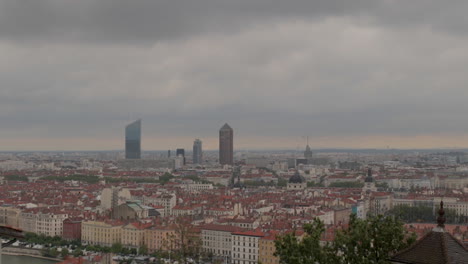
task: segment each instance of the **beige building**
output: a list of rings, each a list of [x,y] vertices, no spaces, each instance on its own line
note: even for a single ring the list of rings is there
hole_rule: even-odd
[[[180,187],[190,192],[194,192],[206,190],[212,190],[213,188],[213,184],[209,183],[210,184],[198,183],[190,183],[186,184],[180,185],[182,186]]]
[[[279,257],[274,256],[274,254],[276,250],[274,240],[275,242],[275,236],[273,235],[270,235],[260,238],[259,243],[259,261],[263,264],[279,264]]]
[[[145,243],[148,248],[149,252],[160,251],[169,251],[174,250],[178,248],[178,235],[175,228],[170,226],[158,226],[160,227],[155,227],[145,230],[144,239],[145,237]]]
[[[150,196],[149,197],[145,196],[144,199],[144,204],[149,205],[159,205],[164,207],[164,210],[159,212],[162,212],[161,216],[163,217],[167,216],[172,215],[172,208],[176,205],[177,201],[176,196],[175,194],[165,193],[165,194]]]
[[[8,206],[1,206],[0,209],[0,225],[2,225],[7,226],[15,228],[19,228],[19,218],[21,211],[20,209],[14,207]]]
[[[62,236],[63,230],[63,221],[68,218],[68,214],[62,213],[40,213],[36,214],[36,233],[39,234],[44,234],[44,235],[53,237],[56,236]]]
[[[43,234],[47,236],[61,236],[63,232],[63,221],[68,218],[68,214],[60,211],[53,211],[46,208],[34,208],[32,209],[26,209],[20,212],[18,221],[19,225],[19,228],[26,232],[30,232],[39,234]]]
[[[36,225],[37,224],[35,212],[30,210],[24,210],[26,211],[22,211],[19,216],[19,228],[26,232],[36,233],[37,228]]]
[[[433,200],[433,205],[435,213],[438,209],[440,205],[441,199],[444,203],[444,208],[447,209],[451,209],[455,211],[458,215],[467,216],[468,216],[468,201],[459,200],[458,198],[452,197],[435,197]]]
[[[110,246],[115,243],[122,243],[122,236],[123,222],[112,220],[108,221],[90,221],[82,222],[82,239],[83,243],[93,245]]]
[[[149,207],[141,205],[139,202],[131,202],[127,201],[126,203],[119,205],[116,207],[112,208],[112,214],[111,212],[112,219],[128,221],[130,220],[134,220],[146,218],[149,216]]]
[[[105,210],[107,210],[116,207],[121,204],[122,204],[131,199],[131,195],[129,190],[125,188],[121,189],[117,187],[113,187],[109,188],[106,188],[102,190],[101,195],[101,207]]]
[[[145,243],[145,235],[146,231],[145,229],[149,227],[151,224],[143,224],[139,222],[134,222],[136,223],[131,223],[123,227],[122,230],[121,242],[124,247],[133,248],[138,248],[144,245]]]

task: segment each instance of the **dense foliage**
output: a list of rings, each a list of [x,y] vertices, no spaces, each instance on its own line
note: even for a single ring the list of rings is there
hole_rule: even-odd
[[[432,223],[437,219],[436,212],[433,207],[421,205],[412,207],[407,205],[397,205],[386,213],[393,216],[398,218],[402,221],[408,223],[423,222]],[[464,224],[468,223],[468,216],[459,215],[454,209],[447,208],[445,211],[446,223],[451,224]]]
[[[349,188],[361,188],[365,185],[364,184],[363,182],[359,182],[355,181],[357,182],[335,182],[330,184],[329,187]]]
[[[305,236],[301,239],[298,239],[295,234],[288,234],[281,236],[275,241],[276,251],[276,255],[280,257],[280,263],[289,264],[306,264],[310,263],[329,264],[345,264],[350,263],[373,264],[387,264],[390,256],[398,251],[403,249],[415,242],[415,234],[410,234],[405,230],[402,222],[393,217],[386,217],[380,216],[370,217],[365,220],[359,219],[353,214],[350,219],[349,227],[337,232],[334,241],[321,246],[320,238],[324,231],[324,225],[320,220],[316,219],[313,223],[304,225]]]
[[[98,183],[100,180],[101,179],[97,176],[91,175],[71,175],[69,176],[46,176],[41,178],[42,180],[46,180],[62,182],[67,181],[77,181],[84,182],[92,184]]]
[[[4,175],[4,180],[11,181],[21,181],[28,182],[28,178],[27,176],[13,175],[6,175],[5,177]]]

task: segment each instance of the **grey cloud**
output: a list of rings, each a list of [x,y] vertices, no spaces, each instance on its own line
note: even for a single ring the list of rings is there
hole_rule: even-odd
[[[341,137],[361,135],[393,135],[410,136],[451,132],[463,134],[468,128],[463,119],[468,110],[466,85],[468,78],[466,74],[468,37],[464,34],[453,34],[463,30],[464,20],[458,16],[465,2],[454,2],[450,6],[441,2],[401,1],[233,1],[213,0],[187,1],[126,1],[116,0],[86,1],[0,1],[0,117],[2,124],[1,139],[42,138],[122,138],[123,126],[133,118],[143,118],[144,135],[160,138],[163,145],[165,137],[216,137],[217,130],[225,122],[230,122],[239,137],[274,137],[280,139],[307,135],[319,137]],[[99,146],[103,148],[119,148],[121,144]]]
[[[379,1],[371,0],[321,0],[317,1],[305,0],[234,0],[136,0],[132,1],[122,0],[76,0],[26,0],[22,1],[12,0],[0,0],[0,38],[12,41],[20,41],[25,44],[38,41],[87,42],[99,42],[119,44],[146,44],[169,39],[185,39],[198,34],[214,32],[236,32],[250,26],[262,23],[266,24],[287,19],[297,19],[314,21],[332,17],[355,17],[367,22],[372,21],[376,24],[401,27],[423,26],[434,30],[451,31],[467,33],[468,21],[464,13],[468,7],[468,3],[462,0],[449,2],[420,0],[408,1],[384,0]]]

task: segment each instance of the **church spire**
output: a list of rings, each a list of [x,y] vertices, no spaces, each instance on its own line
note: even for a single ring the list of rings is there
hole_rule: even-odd
[[[445,223],[446,219],[444,215],[445,215],[445,212],[443,206],[443,201],[441,201],[440,204],[440,208],[438,212],[439,216],[437,218],[438,227],[442,228],[442,230],[445,226]]]

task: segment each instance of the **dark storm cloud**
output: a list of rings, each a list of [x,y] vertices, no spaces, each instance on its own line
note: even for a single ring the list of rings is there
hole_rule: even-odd
[[[468,29],[468,19],[464,11],[468,9],[468,2],[463,0],[451,2],[419,0],[408,1],[388,0],[322,0],[318,1],[310,0],[182,0],[78,0],[1,0],[0,5],[0,39],[29,42],[33,41],[107,42],[124,43],[145,43],[176,38],[178,39],[209,32],[221,32],[241,30],[246,26],[290,19],[320,20],[332,16],[342,17],[349,16],[361,18],[365,22],[372,22],[386,26],[408,27],[415,26],[424,26],[434,30],[444,30],[460,33],[466,33]]]

